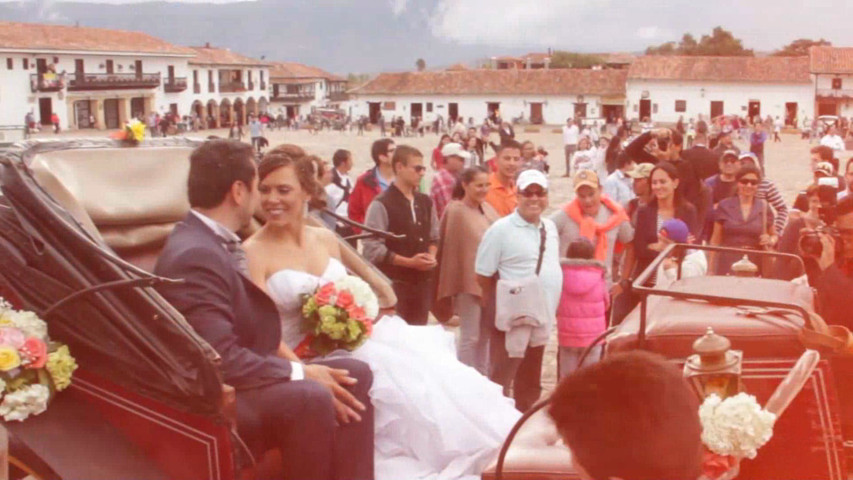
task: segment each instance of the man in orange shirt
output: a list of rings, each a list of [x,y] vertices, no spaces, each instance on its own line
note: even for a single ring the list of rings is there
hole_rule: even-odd
[[[516,175],[521,162],[521,145],[512,139],[501,144],[496,157],[497,170],[489,176],[490,187],[485,199],[497,212],[502,217],[510,214],[515,210],[517,201],[516,195],[517,191],[515,184]]]

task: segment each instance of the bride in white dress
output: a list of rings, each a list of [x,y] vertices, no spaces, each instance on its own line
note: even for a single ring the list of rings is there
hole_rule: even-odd
[[[503,440],[520,415],[509,398],[503,397],[500,387],[457,360],[453,335],[439,326],[410,326],[397,316],[386,315],[377,322],[368,341],[353,352],[338,351],[330,355],[349,355],[368,364],[375,376],[370,395],[375,411],[375,467],[377,480],[416,480],[475,479],[496,454]],[[299,361],[293,350],[306,336],[301,331],[301,294],[312,293],[318,286],[348,275],[341,261],[337,238],[329,230],[304,225],[305,204],[321,189],[314,179],[312,167],[304,159],[294,163],[289,157],[269,153],[259,167],[261,205],[268,222],[245,243],[251,278],[276,301],[281,315],[283,344],[278,353],[289,360]]]

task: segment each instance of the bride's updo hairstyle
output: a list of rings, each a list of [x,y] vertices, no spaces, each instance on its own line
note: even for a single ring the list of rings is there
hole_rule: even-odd
[[[296,158],[283,152],[280,148],[290,145],[283,145],[265,154],[258,166],[258,173],[259,181],[262,181],[271,173],[281,168],[289,167],[293,167],[297,175],[298,180],[302,189],[308,194],[310,198],[308,203],[310,208],[316,209],[325,207],[326,201],[325,199],[326,195],[325,191],[320,185],[317,179],[315,171],[315,164],[311,157],[305,156],[300,147],[293,146],[302,151],[303,155]]]

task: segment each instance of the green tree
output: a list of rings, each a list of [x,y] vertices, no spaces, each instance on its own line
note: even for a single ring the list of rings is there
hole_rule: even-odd
[[[832,43],[822,38],[816,41],[804,38],[795,40],[781,49],[773,53],[774,56],[807,56],[809,52],[809,48],[813,46],[831,46]]]
[[[741,40],[734,37],[732,33],[719,26],[714,28],[710,35],[703,35],[698,42],[691,34],[685,33],[680,42],[667,42],[661,45],[648,47],[645,52],[649,55],[690,55],[713,56],[754,56],[753,50],[744,48]]]
[[[582,68],[586,69],[591,68],[596,65],[603,65],[606,60],[598,55],[564,51],[557,50],[552,53],[551,57],[550,68]]]
[[[424,59],[420,58],[416,60],[416,66],[418,71],[420,72],[424,71],[426,67],[426,63]]]

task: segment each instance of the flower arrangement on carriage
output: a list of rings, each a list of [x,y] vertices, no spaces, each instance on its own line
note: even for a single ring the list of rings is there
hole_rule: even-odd
[[[136,145],[144,140],[145,130],[145,124],[137,119],[132,119],[127,122],[122,130],[110,134],[111,138],[124,141],[132,145]]]
[[[377,297],[367,283],[359,277],[348,275],[336,281],[319,286],[313,294],[303,296],[302,316],[303,320],[302,327],[307,336],[294,351],[301,359],[326,354],[339,349],[353,351],[364,343],[371,336],[374,320],[378,314],[379,309]]]
[[[47,324],[32,312],[13,309],[4,299],[0,298],[0,415],[6,421],[23,421],[31,415],[37,415],[45,411],[54,394],[68,387],[77,365],[67,346],[50,340],[47,329]]]

